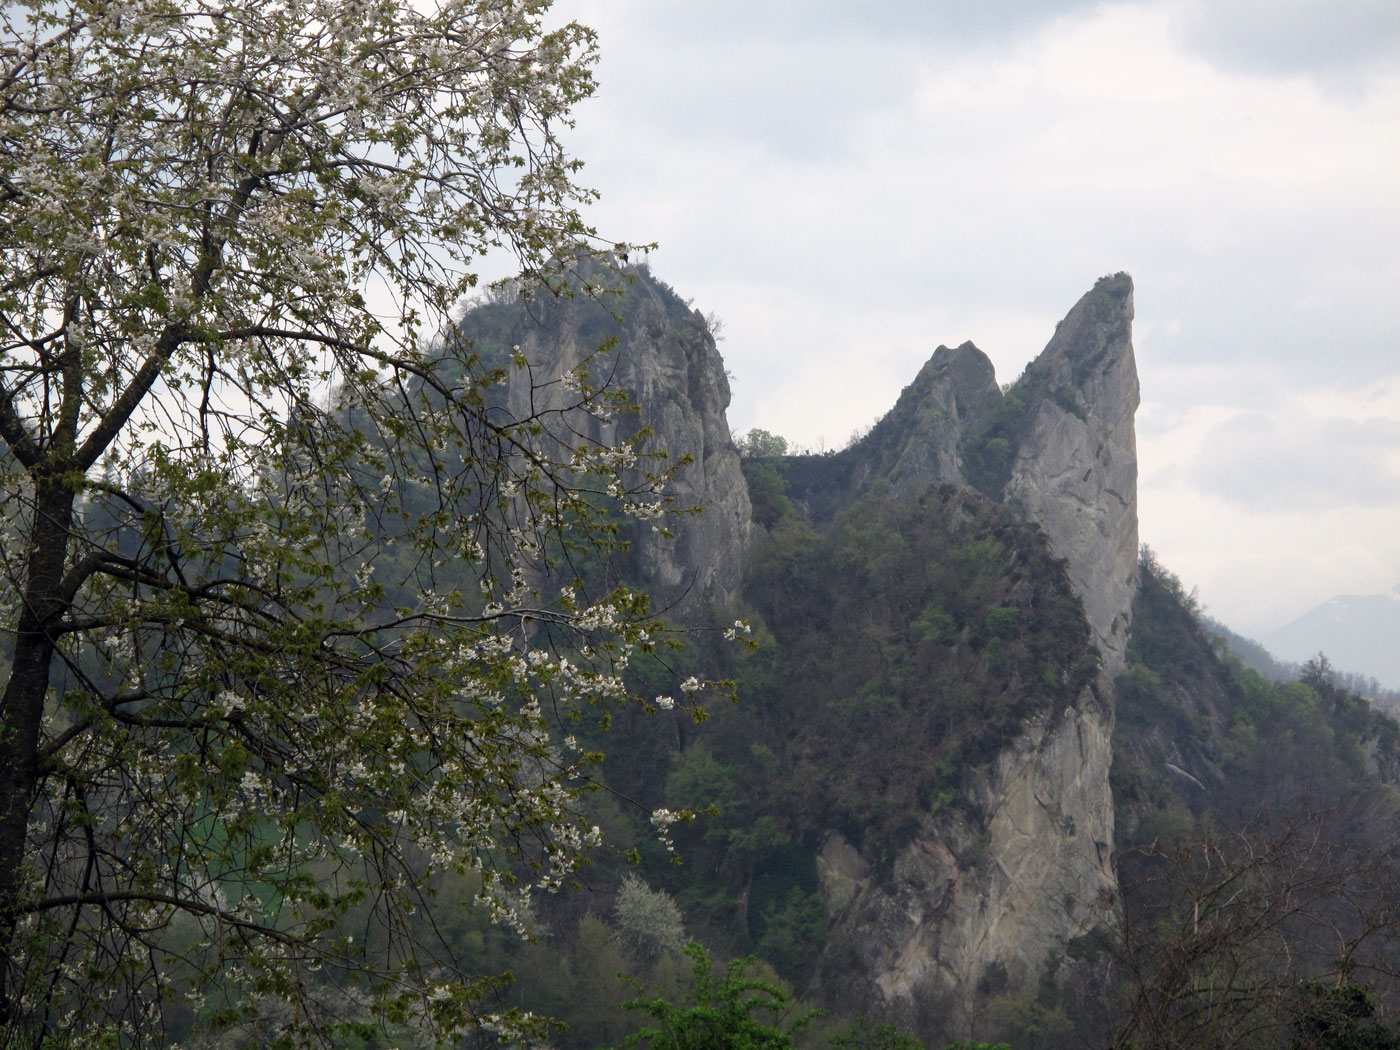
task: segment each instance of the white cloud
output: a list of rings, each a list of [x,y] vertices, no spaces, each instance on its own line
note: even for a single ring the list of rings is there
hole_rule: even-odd
[[[1263,515],[1185,487],[1163,487],[1142,491],[1142,513],[1159,523],[1147,539],[1167,566],[1179,574],[1187,585],[1197,587],[1210,614],[1243,632],[1260,637],[1338,593],[1367,594],[1383,592],[1400,581],[1400,551],[1396,548],[1394,507],[1366,508],[1309,507]]]
[[[1200,491],[1234,504],[1270,511],[1348,509],[1365,506],[1390,506],[1400,521],[1400,473],[1393,464],[1395,450],[1400,449],[1400,420],[1321,418],[1284,410],[1271,413],[1244,411],[1213,427],[1187,471],[1187,481]]]
[[[1338,593],[1376,593],[1400,580],[1400,380],[1391,378],[1361,387],[1333,387],[1291,392],[1268,376],[1246,391],[1254,372],[1248,366],[1183,366],[1156,387],[1161,400],[1146,400],[1138,418],[1141,511],[1145,538],[1168,566],[1199,588],[1214,614],[1239,629],[1263,634]],[[1179,391],[1184,387],[1224,394],[1227,402],[1186,405]]]

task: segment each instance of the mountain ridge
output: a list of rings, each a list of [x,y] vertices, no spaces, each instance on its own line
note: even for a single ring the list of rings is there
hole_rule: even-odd
[[[835,455],[789,457],[768,465],[781,500],[768,528],[693,528],[666,545],[639,534],[632,567],[641,585],[671,596],[686,579],[703,581],[704,605],[717,610],[755,601],[732,571],[766,543],[767,557],[806,558],[829,535],[860,527],[861,516],[931,497],[957,520],[984,522],[958,546],[981,588],[999,578],[1000,605],[972,604],[935,588],[927,627],[900,646],[952,645],[988,670],[1018,711],[1026,691],[1042,696],[1006,734],[976,747],[979,775],[959,777],[962,800],[948,809],[932,785],[899,842],[876,848],[814,814],[805,828],[831,930],[818,969],[856,981],[896,1016],[914,1017],[920,1002],[974,998],[982,975],[995,970],[1020,983],[1034,978],[1049,955],[1111,918],[1117,888],[1112,863],[1114,828],[1110,784],[1113,678],[1122,665],[1137,567],[1136,463],[1132,424],[1139,393],[1131,340],[1133,282],[1122,272],[1102,279],[1071,308],[1042,352],[1003,394],[990,361],[971,343],[937,349],[887,413],[861,441]],[[667,298],[648,272],[632,271],[610,318],[578,300],[544,303],[518,318],[508,337],[529,360],[530,393],[576,366],[585,345],[578,333],[616,340],[614,381],[641,404],[639,423],[696,461],[679,474],[713,522],[732,523],[751,514],[758,468],[750,468],[743,492],[733,479],[738,462],[723,414],[728,399],[722,364],[702,318]],[[1065,692],[1064,654],[1049,646],[1027,648],[1045,573],[1065,573],[1087,634],[1077,645],[1097,672]],[[911,718],[949,702],[939,688],[893,669],[897,704]],[[687,735],[688,747],[723,744],[724,719]],[[856,685],[829,702],[854,712],[869,689]],[[821,609],[812,622],[830,647],[842,645],[842,624],[820,625]],[[680,374],[710,397],[673,396]],[[779,687],[770,703],[801,707]],[[762,878],[768,862],[758,856],[747,879]],[[843,992],[828,982],[824,994],[839,999]],[[904,634],[912,628],[893,620],[889,629]],[[958,491],[972,502],[957,512]],[[768,587],[791,586],[779,575]]]
[[[733,958],[754,953],[833,1013],[897,1022],[929,1040],[999,1034],[1062,1004],[1089,1033],[1109,1013],[1100,996],[1114,957],[1103,953],[1145,899],[1119,877],[1127,858],[1210,831],[1212,816],[1247,822],[1263,799],[1284,799],[1300,815],[1316,797],[1365,815],[1365,835],[1385,826],[1400,775],[1400,730],[1315,668],[1277,688],[1226,654],[1187,592],[1138,542],[1134,418],[1140,397],[1132,343],[1133,283],[1126,273],[1103,278],[1073,305],[1040,355],[1005,388],[975,343],[938,347],[871,431],[838,453],[777,456],[778,442],[749,442],[740,461],[725,420],[727,385],[704,318],[643,268],[615,276],[618,297],[605,306],[553,303],[517,308],[508,324],[478,325],[475,337],[529,348],[519,382],[554,391],[584,347],[602,342],[613,380],[640,404],[627,426],[646,449],[679,440],[692,457],[678,475],[711,524],[668,537],[622,525],[628,542],[605,578],[652,589],[694,633],[690,650],[636,663],[640,696],[680,675],[733,679],[742,703],[715,705],[698,725],[678,708],[619,712],[607,735],[579,729],[603,753],[608,789],[644,808],[707,813],[673,832],[680,865],[638,826],[635,855],[698,940]],[[757,649],[729,649],[718,641],[739,620],[751,625]],[[1073,1024],[1060,1013],[1050,1043],[1028,1033],[1025,1045],[1066,1046]],[[627,817],[603,805],[596,819],[616,829]]]
[[[1364,595],[1340,595],[1329,599],[1261,637],[1260,642],[1283,659],[1300,662],[1320,652],[1325,653],[1334,665],[1359,674],[1375,677],[1386,688],[1400,690],[1400,584],[1388,591]]]

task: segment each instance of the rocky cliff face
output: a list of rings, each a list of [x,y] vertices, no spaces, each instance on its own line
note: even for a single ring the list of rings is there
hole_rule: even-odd
[[[1112,677],[1123,669],[1137,566],[1136,465],[1133,418],[1140,398],[1131,343],[1132,283],[1126,273],[1102,279],[1061,322],[1047,348],[1003,396],[987,358],[969,343],[951,351],[941,346],[890,413],[852,453],[860,485],[879,475],[904,491],[944,479],[969,482],[1042,527],[1053,553],[1063,558],[1102,657],[1103,674],[1074,704],[1035,721],[1001,754],[977,790],[977,808],[987,816],[982,827],[928,821],[899,854],[887,881],[869,877],[869,866],[839,834],[827,836],[818,867],[835,920],[827,960],[858,960],[870,992],[896,1015],[908,1017],[932,999],[970,1012],[977,985],[1000,973],[1015,985],[1033,976],[1069,939],[1113,919],[1116,883],[1110,857],[1114,838],[1111,789]],[[980,863],[966,864],[968,838],[982,842]],[[828,989],[842,967],[827,965],[822,984]]]
[[[1077,707],[1035,722],[1002,752],[977,790],[977,802],[988,815],[985,825],[973,828],[966,820],[927,823],[897,856],[888,881],[871,877],[871,865],[837,833],[828,834],[819,854],[818,869],[826,898],[834,907],[833,929],[821,978],[824,991],[842,998],[841,984],[859,973],[855,1000],[882,1003],[890,1014],[916,1026],[926,1004],[936,1003],[961,1023],[975,1016],[978,988],[999,979],[1013,988],[1036,978],[1049,956],[1060,956],[1068,940],[1113,919],[1116,884],[1112,873],[1113,811],[1107,788],[1111,751],[1109,720],[1092,715],[1098,701],[1086,695]],[[980,842],[981,859],[973,866],[967,865],[968,843]]]
[[[1132,345],[1133,285],[1127,273],[1101,278],[1058,325],[1051,341],[1004,396],[998,388],[991,362],[972,344],[938,348],[894,408],[850,454],[855,485],[862,486],[875,477],[885,477],[899,490],[915,490],[941,480],[968,483],[1015,508],[1042,527],[1057,555],[1066,559],[1110,678],[1122,671],[1136,579],[1138,550],[1134,414],[1141,400]]]
[[[589,364],[591,381],[625,393],[642,411],[617,413],[609,425],[575,412],[569,422],[589,440],[610,443],[648,426],[653,433],[643,448],[665,450],[670,464],[679,466],[669,490],[679,508],[703,507],[703,513],[676,516],[665,523],[674,535],[666,539],[646,525],[633,529],[625,575],[644,582],[657,607],[679,622],[693,621],[708,602],[724,605],[737,597],[751,526],[751,508],[746,484],[724,414],[731,398],[723,363],[703,317],[643,269],[631,271],[631,282],[587,261],[580,269],[584,278],[617,292],[594,298],[580,290],[572,297],[537,296],[532,299],[482,307],[465,317],[462,331],[488,349],[518,346],[529,366],[512,374],[505,404],[515,418],[565,409],[578,396],[564,378],[610,339],[616,343]]]
[[[1044,528],[1054,550],[1064,559],[1104,658],[1105,670],[1110,677],[1124,671],[1126,643],[1137,576],[1138,546],[1134,415],[1140,400],[1131,336],[1133,289],[1130,277],[1122,273],[1100,280],[1060,324],[1046,349],[1031,365],[1020,382],[1039,395],[1029,412],[1029,424],[1014,457],[1004,496]]]
[[[1003,394],[988,358],[971,343],[938,349],[888,415],[858,445],[835,456],[796,458],[784,467],[789,496],[818,526],[870,486],[883,481],[895,497],[917,498],[938,482],[976,487],[1012,515],[1038,524],[1053,554],[1063,559],[1104,667],[1093,683],[1033,716],[963,784],[973,797],[939,816],[925,816],[895,851],[868,857],[844,834],[828,829],[819,845],[818,876],[832,927],[816,976],[822,996],[863,1013],[878,1005],[921,1028],[920,1011],[963,1007],[971,1017],[980,986],[1029,981],[1071,939],[1113,918],[1116,887],[1112,865],[1113,807],[1110,791],[1113,674],[1122,668],[1135,584],[1137,545],[1134,415],[1139,394],[1131,345],[1132,285],[1121,273],[1101,281],[1069,312],[1040,358]],[[616,426],[651,426],[658,446],[694,460],[678,474],[676,493],[682,502],[704,504],[705,514],[679,521],[673,542],[640,536],[632,573],[661,599],[695,612],[707,597],[725,602],[738,595],[749,537],[750,500],[723,415],[730,397],[721,362],[702,320],[665,287],[642,274],[614,308],[622,320],[588,300],[540,300],[513,313],[493,338],[522,347],[534,382],[511,383],[511,407],[518,416],[567,393],[558,380],[610,335],[615,337],[613,385],[629,392],[643,408],[640,417],[620,417]]]
[[[858,486],[877,476],[887,478],[899,492],[919,492],[935,481],[964,482],[964,448],[967,434],[978,420],[997,409],[1002,399],[991,360],[969,341],[954,349],[940,346],[899,398],[894,408],[872,428],[871,433],[851,451],[854,464],[851,473]]]

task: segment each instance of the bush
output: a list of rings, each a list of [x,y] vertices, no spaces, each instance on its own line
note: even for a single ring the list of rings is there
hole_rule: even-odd
[[[792,1006],[790,995],[777,985],[745,976],[752,959],[734,960],[726,966],[723,976],[716,981],[708,954],[701,945],[692,942],[684,952],[693,959],[692,986],[685,1005],[677,1005],[663,997],[648,999],[640,996],[623,1004],[629,1010],[640,1011],[657,1022],[657,1026],[644,1028],[622,1040],[626,1049],[642,1044],[652,1050],[793,1050],[794,1035],[814,1019],[818,1011],[800,1011],[795,1018],[785,1019]]]

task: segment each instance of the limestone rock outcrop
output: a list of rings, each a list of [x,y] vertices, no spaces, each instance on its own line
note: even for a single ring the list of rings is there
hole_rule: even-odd
[[[725,415],[731,394],[723,363],[704,318],[643,268],[629,271],[630,280],[587,259],[579,267],[581,278],[608,290],[593,296],[581,290],[565,298],[542,293],[530,299],[481,307],[464,317],[462,333],[489,348],[519,348],[528,365],[512,374],[504,406],[516,420],[564,409],[577,399],[567,375],[593,354],[589,369],[592,383],[625,393],[641,411],[618,411],[606,425],[581,413],[571,413],[568,424],[589,440],[608,444],[649,427],[643,448],[664,450],[676,473],[668,489],[678,509],[701,507],[703,512],[674,516],[663,522],[673,535],[667,538],[644,523],[631,529],[625,576],[644,583],[657,609],[676,622],[692,622],[708,602],[724,606],[738,595],[752,523],[749,494]],[[609,340],[615,341],[604,353],[597,353]]]
[[[858,484],[874,477],[886,477],[898,491],[921,491],[934,482],[964,483],[964,444],[972,424],[997,407],[1002,399],[991,360],[970,341],[953,348],[940,345],[912,382],[902,392],[894,408],[873,427],[869,435],[852,450],[856,463],[853,473]]]
[[[1004,495],[1044,529],[1055,552],[1067,559],[1070,578],[1081,597],[1110,677],[1123,671],[1138,566],[1137,475],[1134,417],[1140,398],[1132,345],[1133,285],[1127,273],[1101,279],[1061,322],[1045,351],[1031,365],[1020,382],[1040,395],[1015,456]]]
[[[1132,281],[1125,273],[1101,279],[1062,320],[1047,347],[1005,394],[998,388],[991,364],[972,344],[938,350],[888,414],[850,454],[857,488],[881,476],[899,491],[951,480],[974,486],[1041,527],[1054,554],[1063,559],[1103,661],[1100,677],[1073,705],[1034,721],[1002,752],[975,792],[984,823],[972,828],[963,817],[926,822],[899,854],[887,878],[861,877],[845,839],[832,835],[823,846],[819,868],[834,925],[821,984],[830,991],[839,970],[857,959],[866,994],[903,1018],[935,998],[947,1008],[971,1010],[976,986],[999,973],[1014,985],[1034,977],[1050,953],[1060,953],[1069,939],[1113,920],[1117,888],[1112,864],[1113,804],[1110,788],[1113,676],[1122,671],[1135,587],[1138,548],[1134,416],[1140,397],[1131,341]]]
[[[944,480],[968,484],[1016,508],[1045,531],[1056,554],[1066,559],[1110,678],[1123,670],[1137,570],[1138,546],[1134,415],[1141,399],[1132,344],[1133,286],[1129,274],[1119,273],[1099,280],[1061,321],[1048,345],[1004,395],[999,389],[991,362],[971,342],[954,349],[940,346],[889,412],[849,454],[855,488],[882,476],[898,490],[913,491]]]
[[[919,1010],[933,1000],[964,1022],[973,1016],[978,987],[997,974],[1013,988],[1036,978],[1049,956],[1061,953],[1067,941],[1113,919],[1117,888],[1112,869],[1113,811],[1107,787],[1111,755],[1110,728],[1095,697],[1084,697],[1077,706],[1033,724],[999,755],[987,778],[978,785],[976,802],[989,815],[984,827],[974,829],[963,819],[927,823],[898,854],[887,881],[869,877],[870,865],[853,863],[855,852],[838,833],[829,834],[820,851],[818,870],[834,923],[821,979],[824,992],[833,992],[856,971],[864,980],[852,989],[854,1002],[882,1002],[890,1015],[917,1026]]]

